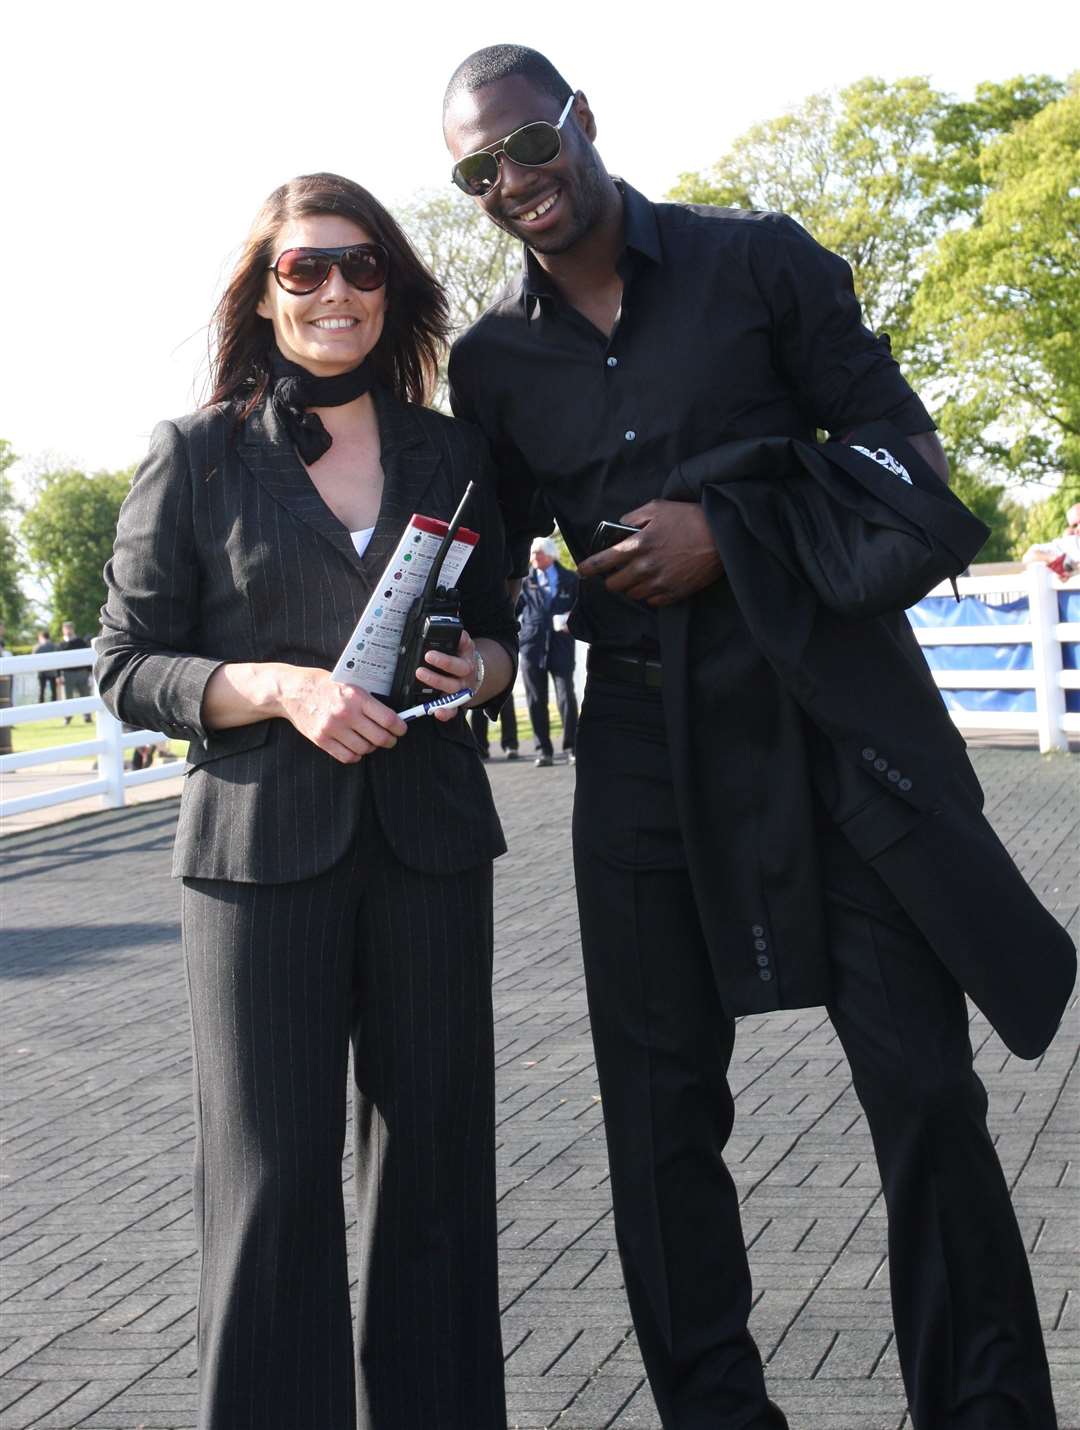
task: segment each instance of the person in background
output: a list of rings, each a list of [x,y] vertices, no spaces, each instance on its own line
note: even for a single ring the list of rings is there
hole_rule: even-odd
[[[64,673],[64,686],[66,698],[81,698],[90,694],[91,676],[90,666],[68,667]],[[57,647],[58,650],[88,649],[91,643],[83,637],[78,636],[73,622],[65,620],[62,624],[62,637]],[[85,723],[93,723],[93,715],[89,712],[84,712],[83,718]],[[64,724],[70,724],[73,716],[67,715]]]
[[[39,691],[39,703],[61,699],[62,676],[58,670],[40,670],[37,672]],[[40,655],[56,651],[58,647],[52,640],[47,629],[39,629],[31,654]]]
[[[520,662],[537,753],[535,766],[552,767],[554,754],[550,733],[549,698],[549,675],[554,686],[557,705],[563,725],[562,748],[572,765],[574,761],[578,706],[574,685],[575,643],[566,626],[577,597],[577,576],[557,561],[557,546],[551,538],[534,539],[530,552],[530,570],[522,584],[516,608],[520,626]]]
[[[1066,513],[1066,529],[1060,536],[1046,543],[1033,544],[1024,554],[1022,559],[1025,565],[1046,564],[1060,579],[1065,580],[1080,570],[1080,502],[1069,507]]]
[[[198,1335],[201,1430],[505,1430],[495,1222],[492,859],[506,849],[487,780],[460,706],[406,724],[384,699],[330,675],[414,511],[446,521],[473,480],[468,523],[481,537],[458,582],[464,630],[456,653],[427,652],[414,676],[440,695],[473,690],[472,703],[497,710],[514,677],[515,627],[490,461],[480,433],[425,406],[448,329],[445,295],[384,206],[354,181],[324,173],[294,179],[272,192],[257,216],[215,315],[211,402],[197,413],[159,425],[121,511],[97,651],[100,695],[117,718],[191,742],[174,855],[194,1033],[197,1128],[196,1215],[202,1255]],[[351,1044],[360,1279],[354,1352],[341,1168]]]

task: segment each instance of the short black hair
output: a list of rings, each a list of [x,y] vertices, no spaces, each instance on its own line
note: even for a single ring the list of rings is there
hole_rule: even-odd
[[[443,102],[443,115],[460,92],[471,93],[510,76],[523,76],[561,105],[574,90],[545,56],[528,47],[510,44],[498,44],[473,52],[456,68],[448,83]]]

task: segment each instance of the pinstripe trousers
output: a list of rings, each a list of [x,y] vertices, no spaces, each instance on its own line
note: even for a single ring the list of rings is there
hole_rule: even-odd
[[[183,882],[183,928],[194,1037],[197,1136],[195,1202],[202,1261],[199,1308],[200,1430],[503,1430],[506,1425],[498,1305],[494,1179],[491,864],[446,877],[409,869],[388,852],[369,804],[363,833],[343,861],[317,877],[291,884],[259,885],[187,878]],[[353,1046],[355,1169],[360,1265],[354,1366],[341,1169],[349,1043]]]

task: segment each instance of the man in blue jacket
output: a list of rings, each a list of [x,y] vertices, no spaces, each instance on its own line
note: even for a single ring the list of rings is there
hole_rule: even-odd
[[[518,602],[520,663],[537,753],[535,764],[539,767],[552,767],[554,754],[550,733],[548,676],[552,680],[563,729],[562,749],[573,764],[578,708],[574,685],[575,643],[566,626],[577,597],[577,575],[556,561],[557,547],[551,538],[538,538],[531,543],[530,570],[522,585]]]

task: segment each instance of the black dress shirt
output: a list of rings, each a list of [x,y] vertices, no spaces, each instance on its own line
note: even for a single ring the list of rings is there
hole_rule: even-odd
[[[524,574],[531,537],[549,532],[554,517],[577,561],[585,558],[594,527],[657,497],[674,465],[735,437],[782,436],[814,441],[817,428],[839,436],[861,423],[884,418],[906,434],[931,430],[934,425],[892,358],[886,336],[876,337],[863,325],[849,267],[783,214],[650,202],[622,181],[625,247],[617,266],[624,285],[620,316],[610,338],[562,299],[527,249],[522,274],[455,345],[450,360],[451,401],[456,414],[480,425],[493,448],[515,575]],[[658,651],[656,614],[649,606],[607,593],[600,581],[583,582],[571,628],[578,638],[609,647]]]

